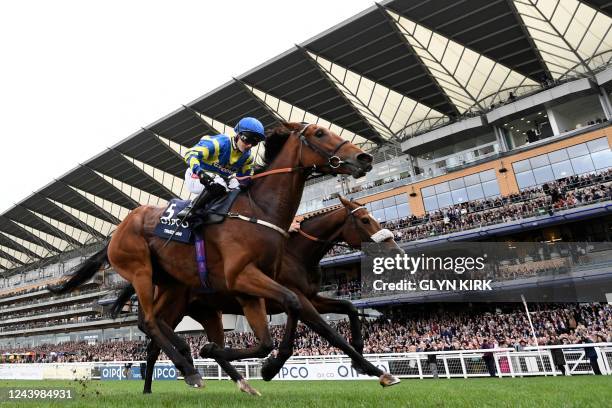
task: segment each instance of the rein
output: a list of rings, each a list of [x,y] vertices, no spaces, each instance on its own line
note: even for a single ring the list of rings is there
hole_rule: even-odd
[[[325,151],[318,146],[309,142],[306,138],[304,132],[311,125],[307,123],[303,123],[303,127],[299,131],[300,147],[299,148],[299,162],[302,163],[302,146],[306,145],[314,151],[328,159],[328,165],[333,169],[340,167],[344,162],[336,154],[340,148],[350,142],[347,140],[340,142],[334,149],[331,154]],[[239,180],[250,179],[255,179],[272,175],[290,173],[302,170],[311,170],[307,177],[316,172],[317,166],[313,164],[312,166],[305,166],[301,165],[296,167],[282,168],[265,171],[256,175],[239,177],[235,178]],[[283,229],[272,223],[252,217],[248,217],[238,213],[230,212],[226,214],[227,217],[241,220],[262,225],[278,232],[286,238],[289,238],[289,233]],[[249,194],[249,199],[251,203],[251,208],[253,207],[251,198]],[[298,131],[294,130],[290,134],[294,134]]]

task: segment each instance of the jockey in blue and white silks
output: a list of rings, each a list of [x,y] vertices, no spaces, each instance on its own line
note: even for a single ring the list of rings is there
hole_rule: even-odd
[[[184,218],[192,209],[201,208],[209,199],[219,195],[229,189],[239,188],[238,180],[234,176],[242,177],[252,175],[254,160],[250,150],[260,142],[265,140],[264,126],[256,118],[246,117],[239,121],[235,128],[236,135],[232,137],[222,134],[211,136],[205,136],[193,147],[187,151],[184,158],[188,166],[185,175],[185,181],[191,193],[199,195],[191,204],[178,214],[178,218]]]

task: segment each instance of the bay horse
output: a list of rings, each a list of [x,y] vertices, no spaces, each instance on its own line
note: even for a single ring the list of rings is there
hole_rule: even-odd
[[[260,343],[246,349],[229,349],[215,350],[215,359],[223,366],[236,359],[266,357],[273,347],[273,342],[266,319],[265,299],[281,305],[285,313],[295,320],[301,312],[299,299],[294,293],[273,280],[281,264],[288,228],[296,213],[307,178],[315,172],[326,174],[350,174],[357,178],[363,176],[372,169],[372,156],[324,127],[314,124],[284,123],[267,134],[264,159],[268,170],[254,180],[250,189],[238,195],[230,210],[234,217],[226,219],[223,223],[206,226],[203,231],[206,247],[210,287],[216,292],[236,297],[249,324]],[[133,210],[119,225],[106,246],[83,263],[66,281],[48,288],[52,293],[65,293],[84,283],[108,263],[120,275],[134,286],[142,312],[137,327],[155,341],[183,374],[188,385],[202,387],[201,377],[190,362],[179,351],[189,347],[164,321],[157,319],[154,309],[154,289],[152,259],[156,259],[160,267],[177,281],[192,288],[198,288],[201,284],[195,260],[195,246],[175,242],[165,245],[165,241],[154,234],[154,230],[166,208],[144,205]]]
[[[360,249],[363,242],[380,242],[383,250],[388,254],[403,252],[396,244],[390,231],[384,230],[363,205],[340,197],[341,205],[312,215],[302,221],[300,229],[290,235],[280,271],[275,280],[295,293],[300,301],[302,311],[300,319],[334,346],[339,348],[353,360],[353,366],[360,372],[379,377],[381,385],[388,386],[399,383],[399,379],[385,373],[362,357],[363,342],[357,310],[350,301],[324,297],[318,293],[321,286],[320,260],[332,247],[340,242],[345,242],[353,249]],[[159,286],[155,301],[155,308],[159,311],[158,316],[174,329],[185,315],[192,317],[204,327],[209,341],[224,348],[224,337],[221,313],[241,314],[240,304],[230,297],[220,298],[216,295],[206,294],[179,284]],[[269,382],[293,353],[293,341],[289,343],[280,343],[278,356],[267,358],[262,368],[262,377]],[[320,313],[348,314],[351,330],[350,345],[321,317]],[[147,366],[143,393],[150,393],[154,367],[161,350],[152,340],[147,347]],[[122,291],[112,308],[114,318],[134,293],[133,287],[128,285]],[[234,382],[240,383],[244,377],[230,364],[226,372]],[[268,302],[267,309],[269,315],[282,312],[278,305]],[[185,350],[186,358],[191,356],[190,350]],[[172,302],[174,307],[168,307],[167,302]],[[295,333],[291,333],[290,340],[294,338]],[[183,298],[182,302],[175,301]]]

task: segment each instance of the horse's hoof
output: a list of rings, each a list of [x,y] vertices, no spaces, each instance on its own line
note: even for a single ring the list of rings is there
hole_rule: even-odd
[[[250,385],[245,379],[240,379],[242,380],[237,381],[237,385],[240,391],[244,392],[250,395],[259,396],[261,396],[261,393]]]
[[[386,373],[380,376],[380,385],[383,387],[389,387],[397,384],[400,383],[400,379],[388,373]]]
[[[202,379],[199,373],[195,373],[184,377],[185,382],[190,386],[194,388],[203,388],[204,386],[202,380]]]
[[[214,343],[206,343],[201,349],[199,353],[199,354],[201,358],[213,358],[213,353],[215,349],[218,346]]]
[[[269,358],[264,361],[262,365],[261,370],[262,379],[265,381],[270,381],[277,375],[279,370],[276,368],[276,364],[274,364],[274,360],[273,360]]]
[[[150,394],[153,392],[150,390],[143,390],[143,394]]]

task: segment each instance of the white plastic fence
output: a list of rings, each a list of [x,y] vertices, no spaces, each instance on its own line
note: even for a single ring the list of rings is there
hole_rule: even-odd
[[[438,378],[466,378],[491,376],[484,357],[492,355],[494,368],[493,375],[499,377],[551,376],[562,375],[561,371],[555,366],[551,350],[556,348],[564,351],[566,375],[576,375],[593,374],[593,370],[589,359],[585,355],[585,347],[593,347],[598,358],[596,362],[603,375],[612,375],[612,343],[596,343],[558,346],[543,346],[538,349],[531,347],[524,351],[516,351],[512,349],[498,349],[382,354],[366,355],[367,360],[384,370],[401,378],[430,378],[434,376],[428,356],[432,354],[436,355],[436,367]],[[103,368],[114,367],[124,367],[128,362],[135,366],[140,366],[141,361],[117,361],[109,362],[18,364],[0,364],[0,379],[100,379]],[[360,375],[351,367],[351,360],[344,355],[328,356],[293,357],[287,361],[277,379],[284,380],[327,380],[372,379],[372,377]],[[213,360],[198,359],[194,361],[196,367],[205,379],[225,379],[229,378]],[[260,379],[262,360],[244,360],[233,364],[246,379]],[[172,364],[167,361],[158,361],[158,364]]]

